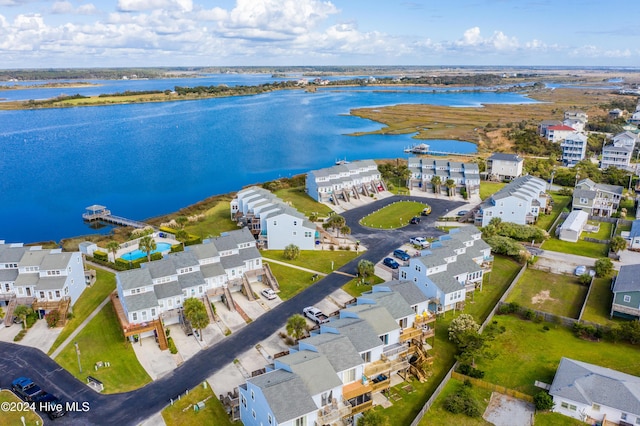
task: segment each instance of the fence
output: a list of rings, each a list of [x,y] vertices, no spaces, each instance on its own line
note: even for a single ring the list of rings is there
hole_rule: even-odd
[[[511,389],[475,378],[472,378],[454,371],[451,375],[451,378],[462,381],[468,380],[475,386],[485,389],[504,394],[533,403],[533,397],[527,394]]]

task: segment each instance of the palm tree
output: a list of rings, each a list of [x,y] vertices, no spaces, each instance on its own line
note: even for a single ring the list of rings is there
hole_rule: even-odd
[[[327,222],[331,228],[335,231],[337,231],[337,237],[339,237],[340,228],[346,224],[346,220],[342,216],[338,215],[332,215],[327,221]]]
[[[361,277],[363,281],[367,280],[369,277],[373,277],[375,270],[375,265],[370,261],[364,259],[359,261],[358,266],[358,273],[360,277]]]
[[[440,189],[442,182],[441,178],[438,176],[436,176],[434,175],[431,180],[431,182],[434,188],[434,193],[438,194],[440,193]]]
[[[283,254],[284,258],[289,260],[293,260],[298,258],[300,254],[300,250],[298,246],[294,244],[289,244],[284,248],[284,252]]]
[[[175,237],[178,241],[182,243],[182,247],[184,251],[185,246],[185,242],[189,239],[189,235],[184,229],[180,229],[175,233]]]
[[[610,251],[617,253],[620,251],[625,250],[627,247],[627,243],[625,239],[623,237],[619,236],[614,236],[610,241]]]
[[[455,194],[455,190],[456,184],[454,180],[452,179],[447,179],[445,185],[447,189],[448,195],[449,196],[451,196]]]
[[[296,340],[296,341],[305,336],[307,329],[307,324],[305,318],[299,314],[295,314],[287,320],[286,327],[287,332],[290,336]]]
[[[115,261],[117,252],[120,247],[120,245],[118,242],[114,241],[109,241],[106,246],[107,250],[113,254],[113,257],[115,263]]]
[[[189,298],[185,300],[183,305],[184,309],[184,314],[186,318],[190,322],[193,327],[197,329],[200,336],[200,340],[203,341],[202,329],[206,327],[209,323],[209,318],[206,311],[204,304],[201,300],[194,298]]]
[[[151,235],[146,235],[139,240],[139,249],[144,252],[146,253],[148,261],[150,262],[151,260],[151,252],[155,250],[156,250],[157,246],[155,241]]]
[[[34,310],[30,307],[26,305],[18,305],[14,310],[14,315],[22,320],[23,328],[23,329],[27,329],[26,317],[32,314]]]
[[[187,222],[189,221],[187,217],[185,216],[180,216],[175,219],[175,220],[177,224],[182,228],[183,230]]]

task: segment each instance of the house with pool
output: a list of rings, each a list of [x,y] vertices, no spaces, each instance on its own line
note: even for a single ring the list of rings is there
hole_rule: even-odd
[[[262,246],[268,249],[281,250],[292,243],[302,250],[313,250],[320,236],[317,226],[307,219],[305,215],[299,212],[281,199],[263,188],[252,186],[238,192],[236,197],[230,203],[231,218],[250,231]]]
[[[265,274],[261,256],[257,248],[255,239],[247,228],[230,232],[213,239],[207,240],[202,244],[186,247],[185,251],[169,254],[161,259],[142,264],[140,268],[116,273],[116,292],[112,298],[126,338],[135,335],[143,337],[164,333],[162,325],[170,325],[182,322],[181,309],[186,298],[193,297],[202,299],[207,307],[214,301],[223,301],[230,310],[235,310],[234,294],[243,290],[249,299],[253,300],[252,282],[262,281]],[[277,290],[277,283],[272,283],[269,277],[265,281]]]
[[[0,239],[0,306],[5,306],[5,325],[10,325],[13,317],[13,311],[17,305],[27,305],[44,315],[54,309],[60,311],[62,318],[66,318],[66,313],[77,300],[86,287],[84,265],[81,252],[64,252],[60,249],[44,249],[40,246],[25,246],[21,243],[7,244]]]

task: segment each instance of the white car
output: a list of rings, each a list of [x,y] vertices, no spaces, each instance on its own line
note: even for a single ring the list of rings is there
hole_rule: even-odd
[[[275,299],[277,296],[275,292],[271,289],[270,288],[266,288],[261,291],[261,293],[266,299],[271,300]]]
[[[587,271],[587,270],[586,266],[582,265],[581,265],[577,267],[576,266],[575,272],[574,272],[576,276],[580,276],[586,273]]]
[[[421,237],[413,237],[415,238],[411,238],[409,242],[414,245],[422,248],[426,248],[430,247],[430,244],[425,238]]]

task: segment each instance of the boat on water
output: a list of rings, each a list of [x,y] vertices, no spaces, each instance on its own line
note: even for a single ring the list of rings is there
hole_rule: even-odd
[[[405,148],[404,152],[416,154],[428,154],[429,152],[430,147],[429,145],[425,143],[421,143],[408,148]]]

